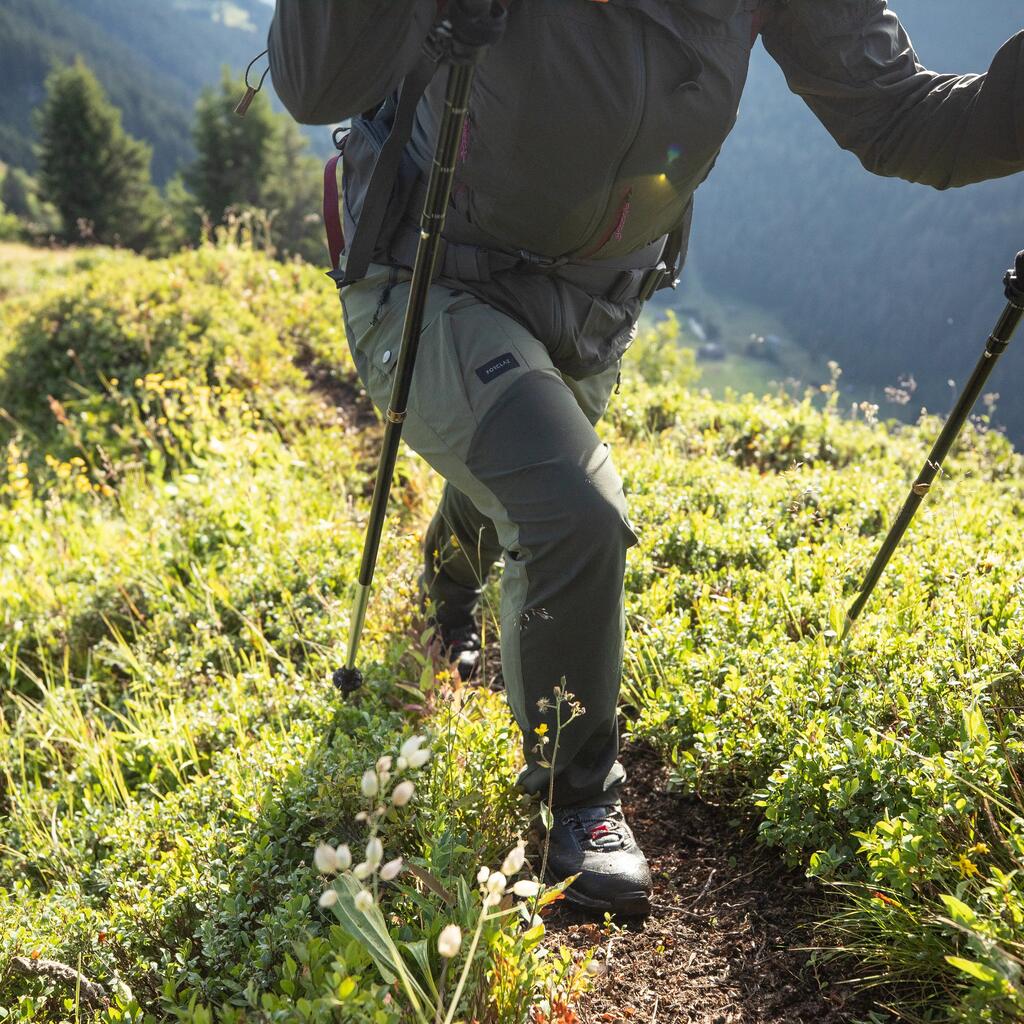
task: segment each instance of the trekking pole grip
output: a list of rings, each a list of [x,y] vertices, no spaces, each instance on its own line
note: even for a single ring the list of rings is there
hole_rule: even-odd
[[[504,4],[496,0],[450,0],[442,20],[429,35],[425,44],[426,53],[437,63],[466,64],[477,64],[488,47],[498,42],[504,33],[507,17]]]
[[[1014,268],[1008,270],[1004,280],[1006,291],[1006,296],[1009,303],[1019,309],[1024,308],[1024,249],[1017,255]]]

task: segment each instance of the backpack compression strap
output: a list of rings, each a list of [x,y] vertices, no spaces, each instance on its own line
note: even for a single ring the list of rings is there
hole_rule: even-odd
[[[331,268],[336,271],[345,248],[345,237],[340,212],[340,194],[337,173],[338,165],[344,154],[345,138],[338,143],[338,153],[327,162],[324,173],[323,212]]]
[[[405,147],[412,135],[415,112],[438,65],[425,55],[403,81],[399,89],[394,124],[372,168],[355,236],[351,241],[342,284],[349,284],[364,278],[375,250]],[[344,138],[338,143],[339,151],[328,163],[325,169],[323,210],[332,269],[337,271],[346,245],[341,219],[337,167],[344,154]]]

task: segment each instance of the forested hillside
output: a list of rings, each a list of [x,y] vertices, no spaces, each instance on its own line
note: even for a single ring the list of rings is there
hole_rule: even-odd
[[[840,150],[800,100],[790,94],[780,70],[758,46],[738,124],[711,178],[698,195],[692,251],[694,268],[713,292],[741,296],[780,316],[791,334],[809,349],[836,359],[847,373],[844,380],[872,386],[887,415],[949,408],[948,378],[964,381],[1001,306],[1000,276],[1024,242],[1024,176],[941,193],[923,187],[871,176],[854,157]],[[984,72],[1000,44],[1024,25],[1024,12],[1015,0],[893,0],[925,65],[943,72]],[[1003,395],[997,416],[1019,440],[1024,434],[1024,409],[1013,399],[1015,366],[1006,365],[991,386]],[[903,410],[885,401],[883,389],[911,375],[920,387]]]
[[[271,8],[258,0],[53,0],[0,0],[0,65],[4,83],[0,95],[0,161],[30,168],[34,161],[32,112],[43,101],[43,82],[52,67],[67,65],[79,56],[95,71],[114,103],[123,110],[127,130],[154,145],[153,175],[162,184],[192,155],[190,132],[194,105],[202,87],[216,82],[224,64],[237,69],[263,48]]]

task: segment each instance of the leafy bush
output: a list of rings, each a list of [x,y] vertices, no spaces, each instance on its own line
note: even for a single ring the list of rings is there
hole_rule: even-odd
[[[438,738],[415,800],[389,824],[389,844],[445,893],[470,884],[481,863],[499,864],[534,813],[515,792],[515,729],[499,697],[453,691],[426,656],[407,586],[418,556],[411,529],[389,530],[381,556],[391,569],[376,588],[361,659],[369,684],[358,703],[340,704],[328,680],[343,642],[372,464],[330,393],[358,395],[334,296],[315,271],[276,263],[242,246],[212,247],[159,262],[106,252],[0,307],[5,342],[0,429],[0,652],[6,676],[0,699],[0,1019],[142,1021],[338,1020],[390,1024],[404,1015],[404,995],[318,901],[321,886],[311,860],[318,842],[358,842],[362,775],[407,734],[410,714]],[[547,948],[534,922],[504,914],[484,931],[455,1010],[493,1022],[520,1021],[530,1006],[579,989],[586,966]],[[379,901],[396,941],[418,950],[435,941],[446,904],[430,886],[404,875],[382,886]],[[398,515],[422,520],[438,486],[405,456],[398,466],[407,491]],[[78,989],[43,969],[50,960],[87,979]],[[92,1000],[92,984],[102,985],[108,1005]]]
[[[326,681],[343,641],[372,465],[366,441],[326,398],[358,395],[333,295],[314,271],[276,263],[242,246],[213,246],[158,263],[110,252],[71,262],[30,295],[19,285],[4,306],[0,488],[0,651],[7,678],[0,701],[0,1009],[23,1021],[65,1021],[91,1013],[107,1021],[343,1020],[395,1024],[409,1006],[404,988],[346,914],[317,905],[324,886],[310,861],[319,843],[364,845],[362,779],[417,726],[434,734],[435,755],[416,783],[417,800],[387,818],[387,851],[417,870],[378,887],[379,921],[425,991],[442,979],[441,930],[455,923],[470,937],[481,918],[476,871],[501,864],[533,813],[511,788],[520,741],[500,698],[454,688],[426,656],[413,592],[420,530],[440,485],[413,456],[401,455],[393,524],[386,533],[363,654],[368,690],[356,704],[339,705]],[[1020,456],[981,421],[967,431],[848,645],[838,644],[847,605],[938,424],[897,427],[841,415],[835,381],[812,396],[712,399],[666,372],[694,382],[692,362],[657,357],[676,330],[671,323],[639,340],[609,420],[641,542],[628,567],[630,730],[662,750],[678,784],[756,816],[764,839],[835,888],[840,909],[827,934],[858,976],[897,983],[893,1003],[906,1020],[992,1022],[1019,1018],[1024,992],[1024,793],[1020,712],[1024,559],[1015,528],[1024,507]],[[517,1024],[531,1005],[562,1006],[584,982],[583,968],[536,939],[535,924],[511,914],[483,924],[477,950],[461,945],[448,979],[467,977],[455,1014]],[[91,1011],[66,983],[15,964],[57,960],[105,987],[111,1005]]]
[[[631,451],[625,483],[642,541],[629,570],[632,663],[627,691],[639,714],[631,729],[670,757],[678,784],[714,800],[735,801],[762,815],[761,835],[825,880],[843,884],[851,905],[842,915],[843,942],[856,958],[879,965],[878,979],[908,984],[904,1011],[926,1020],[986,1021],[1015,1019],[1024,1009],[1024,893],[1019,874],[1024,843],[1024,792],[1020,783],[1024,736],[1020,715],[1024,559],[1019,538],[1021,456],[981,422],[968,429],[848,645],[839,645],[846,610],[939,425],[931,417],[914,429],[841,419],[834,393],[820,401],[738,398],[724,405],[691,394],[673,418]],[[636,387],[624,428],[643,420],[648,391]]]

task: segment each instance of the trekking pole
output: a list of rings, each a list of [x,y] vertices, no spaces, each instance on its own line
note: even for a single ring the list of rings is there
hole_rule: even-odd
[[[459,0],[460,10],[469,28],[469,41],[458,38],[449,18],[438,24],[427,43],[432,56],[449,65],[445,103],[421,221],[421,233],[414,264],[394,382],[385,418],[385,429],[360,566],[345,665],[333,674],[334,685],[346,695],[358,690],[363,680],[356,664],[404,424],[428,294],[434,275],[460,146],[464,130],[476,64],[488,43],[493,39],[496,25],[504,20],[504,9],[493,8],[491,0]]]
[[[1024,315],[1024,250],[1017,255],[1015,267],[1007,272],[1004,279],[1007,304],[969,380],[944,426],[910,492],[868,572],[856,599],[848,611],[841,642],[846,640],[874,590],[897,547],[926,496],[945,459],[960,433],[999,358],[1008,346]]]

